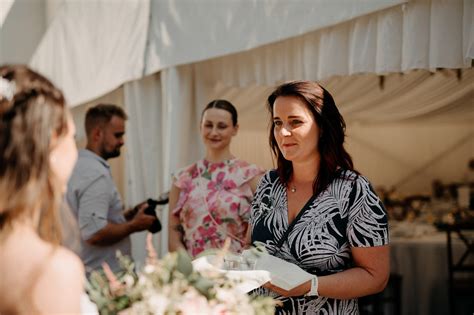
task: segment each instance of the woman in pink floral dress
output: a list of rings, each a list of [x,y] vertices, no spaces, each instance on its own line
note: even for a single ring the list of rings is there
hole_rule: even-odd
[[[178,171],[174,174],[172,187],[170,192],[169,241],[169,250],[174,251],[183,247],[194,257],[206,249],[221,248],[226,238],[231,240],[230,251],[239,252],[245,244],[250,207],[254,192],[263,170],[256,166],[234,157],[230,151],[230,144],[232,137],[236,135],[238,130],[237,113],[235,108],[230,102],[223,100],[214,100],[207,105],[202,114],[200,132],[206,148],[206,157]]]

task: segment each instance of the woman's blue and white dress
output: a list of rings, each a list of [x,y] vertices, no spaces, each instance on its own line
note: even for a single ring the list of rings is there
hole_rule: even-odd
[[[334,274],[353,267],[351,247],[368,247],[386,245],[389,241],[387,217],[385,209],[367,179],[351,171],[346,170],[338,172],[338,177],[332,181],[324,191],[317,196],[311,197],[297,217],[292,221],[293,228],[280,248],[277,244],[288,228],[287,188],[280,182],[276,171],[269,171],[262,177],[253,201],[250,223],[252,228],[252,242],[258,241],[264,244],[269,253],[297,265],[308,272],[320,276]],[[278,295],[264,288],[259,288],[253,293],[274,296],[283,303],[283,307],[277,307],[276,314],[359,314],[357,299],[342,300],[323,297],[296,297],[286,298]]]

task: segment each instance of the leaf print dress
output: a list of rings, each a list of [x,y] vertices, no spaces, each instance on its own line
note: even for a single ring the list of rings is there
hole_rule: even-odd
[[[176,172],[174,176],[174,184],[180,189],[180,193],[176,208],[172,209],[172,213],[179,217],[184,233],[184,244],[189,254],[194,257],[205,250],[210,249],[222,248],[226,238],[230,236],[231,242],[230,251],[239,252],[242,248],[242,241],[244,240],[250,214],[250,206],[253,196],[249,181],[258,175],[263,174],[263,169],[236,158],[214,163],[204,159],[197,162]]]
[[[313,196],[305,206],[307,208],[300,218],[292,222],[293,228],[280,249],[276,246],[288,227],[287,193],[286,187],[280,182],[276,171],[267,172],[260,181],[253,201],[250,222],[252,230],[252,242],[258,241],[263,243],[269,253],[297,265],[308,272],[320,276],[329,275],[343,271],[353,266],[351,247],[368,247],[385,245],[389,243],[387,217],[385,209],[366,178],[348,170],[340,172],[338,177],[332,181],[326,189],[317,196]],[[276,314],[359,314],[357,299],[342,300],[323,297],[307,297],[303,296],[286,298],[264,288],[259,288],[253,293],[274,296],[283,303],[283,307],[277,307]]]

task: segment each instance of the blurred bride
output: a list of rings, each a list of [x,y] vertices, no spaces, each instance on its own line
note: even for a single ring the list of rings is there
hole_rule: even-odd
[[[81,314],[81,301],[84,297],[84,270],[82,262],[75,254],[59,245],[61,241],[61,232],[58,213],[67,182],[77,158],[77,151],[74,139],[75,127],[65,103],[62,93],[47,79],[24,66],[0,66],[0,268],[1,272],[0,291],[0,314]]]

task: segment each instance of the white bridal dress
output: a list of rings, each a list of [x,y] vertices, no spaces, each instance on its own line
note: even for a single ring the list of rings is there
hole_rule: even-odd
[[[99,315],[99,313],[96,304],[92,302],[87,294],[87,293],[84,292],[81,297],[81,305],[80,303],[81,309],[81,314],[84,315]]]

